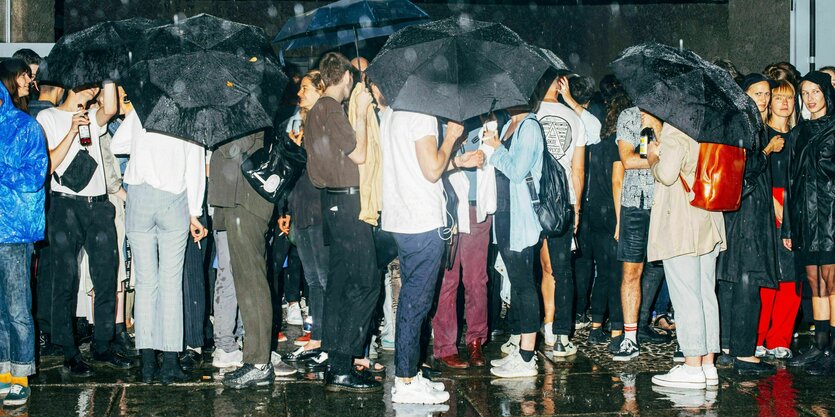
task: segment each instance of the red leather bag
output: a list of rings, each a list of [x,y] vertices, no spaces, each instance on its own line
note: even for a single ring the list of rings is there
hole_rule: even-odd
[[[736,211],[740,206],[745,164],[745,149],[728,145],[709,143],[700,143],[700,149],[695,174],[695,181],[691,188],[680,174],[681,183],[687,193],[693,192],[694,197],[690,204],[708,211]]]

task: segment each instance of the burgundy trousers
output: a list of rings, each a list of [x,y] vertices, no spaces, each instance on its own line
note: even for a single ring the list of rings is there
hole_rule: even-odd
[[[458,320],[457,297],[459,284],[463,279],[465,299],[465,317],[467,325],[466,342],[471,343],[479,339],[483,344],[487,339],[487,284],[488,280],[487,267],[488,247],[491,235],[492,217],[488,216],[487,220],[481,223],[476,223],[476,209],[471,205],[469,209],[470,223],[470,234],[460,233],[457,253],[451,270],[445,270],[441,287],[436,313],[433,320],[434,339],[433,348],[435,357],[446,357],[457,353]]]

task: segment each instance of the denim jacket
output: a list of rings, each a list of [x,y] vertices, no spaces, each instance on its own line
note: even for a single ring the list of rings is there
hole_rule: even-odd
[[[0,146],[0,222],[0,243],[8,244],[17,243],[32,243],[43,239],[45,224],[45,195],[44,186],[49,162],[46,146],[46,140],[39,124],[29,115],[14,107],[8,91],[5,87],[0,86]]]
[[[524,248],[532,246],[538,243],[542,229],[532,203],[525,179],[529,172],[532,176],[538,192],[542,170],[544,143],[541,129],[534,113],[529,113],[513,134],[513,141],[509,149],[499,146],[490,158],[489,163],[503,173],[510,181],[510,251],[521,252]],[[502,130],[499,137],[504,137],[510,125],[508,122]]]

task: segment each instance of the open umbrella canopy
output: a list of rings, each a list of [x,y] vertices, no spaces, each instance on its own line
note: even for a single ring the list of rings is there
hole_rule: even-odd
[[[339,41],[345,44],[355,40],[355,32],[363,39],[379,36],[386,36],[405,26],[430,19],[424,11],[407,0],[340,0],[289,19],[274,39],[275,43],[286,43],[283,49],[288,50],[301,47],[322,44],[315,42]],[[301,40],[301,38],[312,38],[307,40]]]
[[[288,51],[302,48],[326,46],[332,48],[369,39],[388,36],[405,27],[418,23],[419,21],[407,21],[403,22],[384,26],[361,27],[352,29],[343,29],[332,31],[314,33],[308,36],[295,38],[287,41],[281,41],[283,50]]]
[[[394,109],[419,112],[461,121],[495,110],[528,104],[541,77],[552,65],[533,47],[525,43],[517,34],[501,24],[465,19],[448,18],[444,20],[407,27],[393,35],[370,65],[367,73]]]
[[[706,61],[692,51],[654,43],[628,47],[611,65],[613,71],[637,106],[678,128],[700,142],[709,142],[754,149],[758,142],[757,136],[763,124],[755,104],[726,71]]]
[[[551,68],[555,71],[557,75],[562,75],[569,74],[571,71],[560,57],[550,50],[540,47],[534,47],[534,50],[550,64]]]
[[[208,15],[198,15],[178,23],[154,28],[146,32],[145,40],[137,46],[137,62],[130,70],[124,86],[133,103],[145,129],[190,140],[212,148],[227,140],[271,127],[288,79],[281,71],[267,38],[262,29],[221,19]]]
[[[60,85],[69,88],[98,84],[106,79],[119,80],[126,74],[132,60],[132,49],[141,38],[146,29],[156,26],[158,22],[141,18],[134,18],[118,21],[110,21],[97,24],[81,31],[63,36],[55,45],[39,70],[37,78],[40,82]]]

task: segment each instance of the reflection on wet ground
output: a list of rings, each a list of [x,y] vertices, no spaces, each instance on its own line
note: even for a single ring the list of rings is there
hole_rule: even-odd
[[[452,395],[449,403],[441,406],[403,405],[391,404],[389,391],[393,380],[393,353],[383,352],[379,361],[391,367],[384,392],[371,395],[327,393],[322,389],[321,374],[301,374],[295,377],[278,379],[273,387],[240,391],[226,389],[219,382],[219,374],[210,367],[210,359],[207,354],[205,363],[195,375],[195,382],[166,387],[138,383],[138,371],[128,372],[97,368],[97,376],[84,380],[75,380],[62,373],[59,358],[44,359],[40,373],[33,381],[31,403],[26,407],[1,409],[0,416],[348,416],[386,416],[409,417],[445,416],[531,416],[574,415],[597,416],[627,415],[634,416],[835,416],[835,399],[829,395],[835,387],[835,377],[811,377],[798,370],[787,369],[780,363],[777,375],[761,379],[738,377],[729,369],[720,369],[720,388],[712,390],[681,390],[656,387],[651,384],[651,375],[672,366],[672,345],[651,348],[642,353],[642,361],[625,365],[612,362],[601,351],[605,346],[586,346],[581,343],[581,354],[568,360],[551,359],[550,352],[542,351],[538,357],[540,372],[536,377],[504,380],[491,377],[487,368],[445,371],[442,380]],[[497,357],[499,343],[493,341],[486,349],[488,357]],[[281,348],[288,352],[295,347],[285,342]],[[580,333],[575,340],[583,343],[586,334]]]

